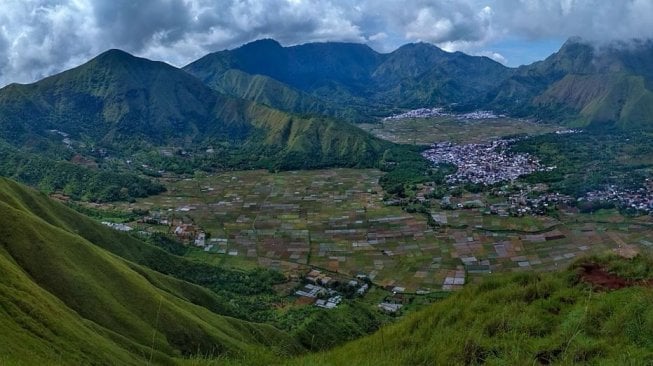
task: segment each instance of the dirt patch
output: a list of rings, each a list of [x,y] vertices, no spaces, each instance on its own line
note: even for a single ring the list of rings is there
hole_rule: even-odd
[[[581,264],[581,280],[592,285],[596,288],[604,290],[615,290],[634,285],[633,281],[628,280],[608,272],[599,265],[595,263]]]
[[[613,252],[620,256],[624,258],[631,259],[638,255],[639,253],[639,248],[638,248],[634,245],[622,245],[620,244],[618,248],[613,249]]]
[[[297,298],[295,302],[296,305],[310,305],[314,303],[315,303],[316,299],[302,296],[301,296]]]

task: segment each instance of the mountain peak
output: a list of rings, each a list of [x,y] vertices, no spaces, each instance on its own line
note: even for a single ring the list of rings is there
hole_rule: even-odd
[[[135,56],[125,51],[118,49],[110,49],[95,57],[95,60],[102,61],[114,61],[131,59],[135,59]]]
[[[445,52],[445,51],[433,44],[426,42],[413,42],[415,43],[410,43],[403,45],[396,50],[425,50],[434,51]]]
[[[279,42],[273,39],[269,38],[262,38],[264,39],[259,39],[246,44],[237,49],[246,49],[253,48],[269,50],[274,49],[279,49],[283,47]]]

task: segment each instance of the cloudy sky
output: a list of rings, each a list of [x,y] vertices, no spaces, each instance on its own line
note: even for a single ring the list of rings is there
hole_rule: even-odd
[[[137,55],[181,66],[209,52],[230,48],[261,38],[274,38],[286,46],[316,41],[348,41],[365,43],[382,52],[388,52],[405,43],[420,41],[433,43],[448,51],[461,51],[476,55],[485,55],[509,66],[531,63],[553,53],[569,36],[580,36],[591,41],[602,42],[610,40],[653,37],[653,0],[272,0],[2,0],[0,15],[0,86],[13,82],[30,82],[77,65],[109,48],[120,48]]]

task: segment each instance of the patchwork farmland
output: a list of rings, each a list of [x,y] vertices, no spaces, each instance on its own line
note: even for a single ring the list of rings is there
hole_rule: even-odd
[[[203,260],[237,266],[259,265],[289,273],[304,273],[312,267],[347,276],[367,275],[378,285],[404,288],[408,292],[456,289],[486,273],[498,271],[549,270],[563,266],[581,254],[623,249],[623,243],[641,243],[635,250],[653,246],[647,238],[653,228],[647,218],[626,219],[614,211],[590,216],[564,211],[561,220],[546,216],[504,217],[486,214],[482,208],[451,210],[433,210],[433,216],[442,225],[436,230],[430,228],[424,215],[407,213],[398,207],[384,205],[382,191],[377,182],[382,172],[375,170],[336,170],[272,173],[265,171],[241,171],[167,182],[168,193],[113,208],[125,210],[138,208],[167,217],[169,221],[186,222],[200,229],[207,234],[206,244],[188,254]],[[171,227],[131,223],[141,230],[170,232]],[[483,194],[461,199],[484,200]]]

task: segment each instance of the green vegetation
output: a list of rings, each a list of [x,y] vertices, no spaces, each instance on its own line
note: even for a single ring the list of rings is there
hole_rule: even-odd
[[[379,179],[379,183],[386,193],[399,198],[414,197],[416,189],[416,184],[427,182],[433,182],[436,184],[443,184],[446,176],[451,173],[455,172],[455,166],[443,164],[444,165],[435,166],[422,157],[420,153],[425,147],[410,146],[407,145],[387,150],[383,156],[382,169],[387,173]]]
[[[377,311],[370,308],[368,303],[352,302],[328,311],[315,307],[292,308],[285,313],[279,323],[279,329],[286,330],[306,348],[313,351],[323,351],[372,333],[380,328],[387,319]]]
[[[37,188],[46,193],[60,192],[76,200],[103,202],[121,200],[125,201],[160,193],[166,189],[159,183],[128,172],[115,172],[108,169],[104,170],[92,169],[65,161],[49,159],[39,154],[27,153],[0,143],[0,154],[3,158],[0,162],[0,175],[12,178]]]
[[[2,331],[0,335],[2,362],[23,364],[44,363],[103,363],[140,364],[151,362],[158,364],[175,364],[175,360],[196,355],[216,356],[229,354],[236,357],[251,353],[263,358],[272,357],[273,353],[290,354],[300,351],[301,347],[290,337],[270,326],[258,325],[219,315],[213,309],[219,308],[224,300],[208,290],[159,273],[116,256],[89,240],[98,235],[104,239],[102,245],[112,244],[114,250],[124,245],[124,253],[134,258],[154,252],[146,244],[112,232],[39,194],[3,179],[0,183],[0,215],[5,220],[0,230],[0,270],[3,280],[0,290]]]
[[[215,89],[233,96],[264,103],[279,109],[296,113],[319,114],[355,122],[372,122],[400,108],[414,108],[455,103],[464,103],[484,95],[487,89],[499,83],[509,76],[511,70],[488,58],[468,56],[462,53],[447,53],[432,45],[424,43],[408,44],[391,53],[381,54],[362,44],[342,43],[314,43],[285,48],[273,40],[259,40],[233,50],[212,53],[188,65],[184,69]]]
[[[307,356],[287,363],[297,365],[411,365],[432,364],[465,365],[488,364],[492,365],[517,364],[645,364],[653,362],[653,310],[649,305],[653,298],[652,288],[645,286],[628,287],[612,291],[602,291],[580,280],[581,263],[596,263],[610,273],[632,280],[650,279],[653,262],[643,256],[628,260],[611,256],[584,258],[564,272],[543,274],[523,273],[489,277],[476,286],[471,286],[423,311],[408,316],[399,323],[383,328],[373,335],[325,353]]]
[[[526,182],[534,183],[547,182],[553,190],[576,196],[581,196],[588,191],[604,189],[609,184],[613,184],[627,188],[638,188],[642,186],[646,178],[650,177],[653,171],[653,149],[650,143],[652,134],[645,132],[630,133],[613,130],[608,132],[591,130],[580,133],[558,135],[554,134],[542,135],[519,141],[511,149],[516,152],[525,152],[537,157],[547,166],[557,166],[552,172],[538,172],[523,178]]]

